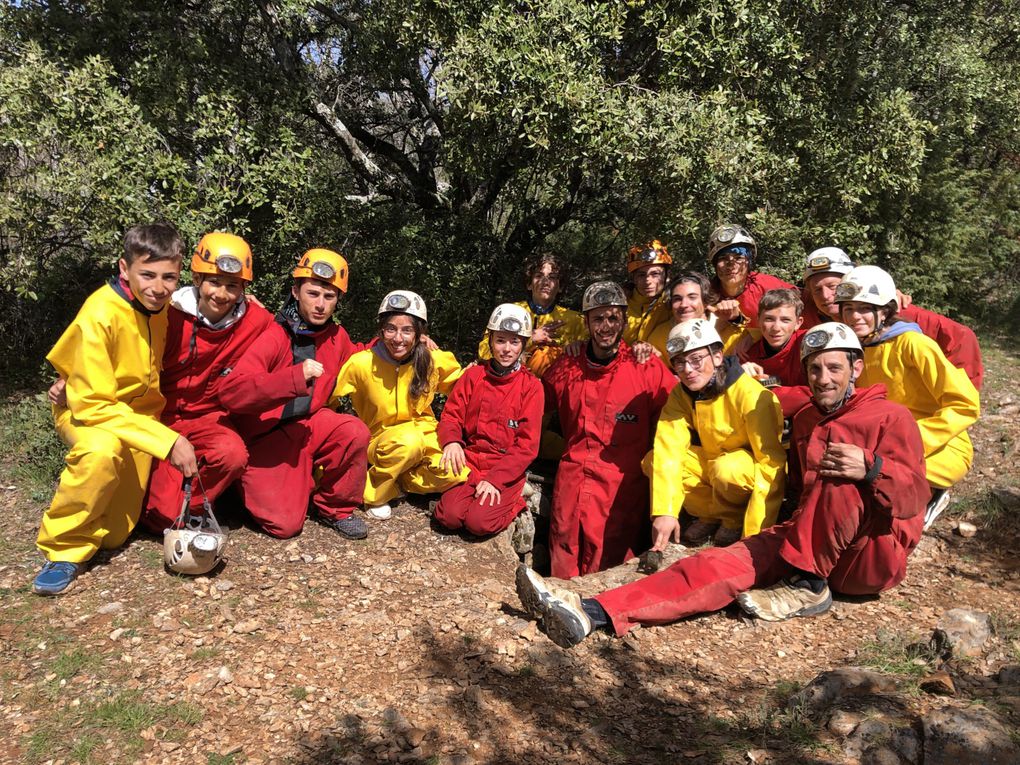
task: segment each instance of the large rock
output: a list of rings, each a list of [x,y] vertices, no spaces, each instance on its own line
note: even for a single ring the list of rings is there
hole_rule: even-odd
[[[984,646],[992,635],[991,619],[988,614],[959,608],[946,611],[937,624],[931,639],[932,647],[935,653],[945,658],[976,657],[982,654]]]
[[[960,709],[946,707],[931,712],[923,718],[924,736],[924,765],[1016,765],[1020,760],[1020,751],[1014,743],[1008,730],[996,716],[986,709],[979,707]]]
[[[624,585],[642,578],[651,572],[644,563],[649,562],[649,556],[634,557],[619,566],[566,581],[551,578],[547,578],[552,584],[575,592],[584,596],[588,596]],[[661,571],[682,558],[692,555],[695,551],[683,545],[670,543],[660,557],[652,556],[656,569]]]
[[[857,667],[848,667],[824,672],[818,676],[799,692],[789,699],[787,706],[792,709],[800,706],[811,715],[829,708],[843,698],[892,693],[896,691],[896,684],[893,679],[876,672]]]

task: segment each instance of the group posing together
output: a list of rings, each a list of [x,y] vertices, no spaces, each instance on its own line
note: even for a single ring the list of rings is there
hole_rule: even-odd
[[[439,494],[434,521],[447,528],[485,536],[531,520],[524,501],[528,468],[540,456],[557,464],[549,531],[551,574],[563,579],[609,568],[645,550],[661,551],[670,540],[714,545],[634,584],[587,599],[551,586],[529,567],[518,569],[517,592],[558,644],[571,646],[601,626],[621,634],[635,624],[667,622],[738,599],[747,611],[767,620],[820,613],[831,604],[831,591],[874,594],[903,580],[907,556],[971,465],[973,451],[966,431],[978,418],[982,368],[976,336],[957,322],[909,304],[883,269],[854,265],[843,250],[827,246],[807,256],[803,290],[755,270],[756,243],[743,227],[723,224],[709,238],[712,279],[691,270],[670,276],[672,257],[658,241],[631,248],[626,259],[633,289],[602,280],[584,290],[580,315],[558,304],[567,274],[556,256],[541,256],[527,267],[527,300],[495,307],[475,363],[465,369],[429,337],[426,302],[413,291],[394,290],[379,305],[377,336],[356,344],[332,317],[350,276],[346,259],[327,248],[306,251],[295,266],[290,296],[275,317],[244,292],[253,275],[252,252],[242,238],[221,232],[204,235],[191,258],[192,285],[177,289],[184,245],[173,226],[153,223],[128,230],[118,276],[92,294],[47,357],[61,377],[51,390],[58,433],[70,448],[53,502],[43,516],[37,544],[48,560],[34,580],[35,593],[64,593],[99,549],[122,546],[137,523],[168,538],[167,565],[192,574],[210,569],[220,537],[209,505],[233,485],[257,526],[276,538],[298,535],[310,510],[348,540],[368,536],[363,514],[383,520],[404,493]],[[448,397],[438,421],[431,406],[438,393]],[[779,524],[784,495],[793,514]],[[338,412],[347,398],[354,415]]]

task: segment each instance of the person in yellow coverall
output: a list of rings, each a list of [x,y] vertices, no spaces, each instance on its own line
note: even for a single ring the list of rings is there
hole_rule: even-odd
[[[385,295],[378,312],[379,342],[367,349],[352,355],[340,370],[331,402],[334,406],[340,398],[349,395],[355,412],[368,427],[371,437],[368,449],[369,466],[364,495],[366,510],[373,518],[385,519],[391,516],[391,501],[406,492],[423,494],[443,491],[467,479],[468,469],[455,473],[441,466],[442,451],[437,434],[437,421],[430,406],[437,393],[448,394],[463,371],[452,352],[430,350],[420,340],[427,330],[427,310],[424,300],[414,292],[398,290]]]
[[[531,261],[525,268],[525,284],[530,293],[529,299],[514,304],[530,312],[534,330],[525,357],[525,366],[536,376],[540,378],[562,353],[564,346],[587,338],[587,331],[581,314],[558,304],[557,300],[566,287],[567,279],[566,266],[554,254],[543,254]],[[478,343],[478,358],[487,361],[492,358],[487,332]]]
[[[657,326],[652,332],[647,341],[665,361],[669,356],[666,346],[669,335],[673,327],[685,321],[696,319],[704,319],[712,323],[723,342],[725,356],[733,353],[736,345],[747,333],[745,326],[732,323],[727,317],[737,315],[738,309],[721,312],[717,312],[716,307],[718,297],[706,276],[695,271],[684,271],[671,280],[665,291],[671,313],[671,320]]]
[[[671,313],[668,298],[665,288],[672,259],[666,247],[657,239],[646,244],[630,247],[627,258],[627,269],[634,286],[628,301],[626,320],[628,325],[624,328],[623,341],[632,346],[640,342],[647,342],[657,326],[670,323]]]
[[[949,362],[936,342],[925,335],[917,324],[899,319],[896,287],[892,276],[877,266],[858,266],[845,275],[836,290],[836,300],[840,307],[843,322],[852,328],[864,347],[865,368],[858,385],[869,386],[880,382],[886,386],[888,399],[906,406],[917,421],[924,446],[927,479],[932,489],[932,497],[926,509],[925,530],[949,503],[948,489],[965,476],[973,462],[973,446],[966,431],[978,420],[980,412],[979,393],[965,371]]]
[[[66,407],[53,407],[58,434],[70,447],[54,498],[42,518],[36,545],[48,560],[34,580],[33,589],[37,594],[54,595],[65,592],[100,548],[110,549],[122,546],[138,521],[153,458],[165,459],[187,477],[197,473],[195,453],[189,441],[159,421],[165,401],[159,390],[159,373],[167,331],[167,305],[179,279],[183,248],[180,236],[171,225],[157,224],[135,226],[126,233],[124,255],[119,261],[119,275],[91,295],[46,358],[66,382]]]
[[[659,418],[652,450],[646,457],[644,466],[651,479],[653,531],[653,549],[661,551],[669,540],[680,537],[679,515],[682,508],[696,519],[683,534],[683,542],[696,545],[714,534],[715,545],[724,547],[774,524],[784,493],[786,454],[781,442],[783,421],[778,398],[742,370],[738,358],[723,355],[721,338],[712,325],[704,319],[693,319],[674,326],[668,342],[669,358],[681,384],[674,388]]]

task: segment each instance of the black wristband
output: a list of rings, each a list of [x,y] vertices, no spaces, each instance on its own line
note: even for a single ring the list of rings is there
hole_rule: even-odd
[[[876,454],[874,457],[874,461],[872,467],[867,472],[863,479],[866,483],[872,483],[878,476],[881,470],[883,463],[882,457]]]

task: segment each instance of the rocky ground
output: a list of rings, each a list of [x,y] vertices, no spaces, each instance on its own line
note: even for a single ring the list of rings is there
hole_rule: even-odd
[[[515,559],[505,539],[476,542],[434,532],[421,508],[403,503],[389,522],[372,522],[369,540],[353,544],[313,521],[295,541],[275,542],[234,520],[227,565],[214,576],[190,579],[164,573],[160,540],[142,536],[116,554],[103,556],[66,597],[42,600],[28,590],[39,561],[32,545],[42,505],[0,467],[0,594],[0,762],[181,763],[668,763],[1017,762],[1007,750],[1020,741],[1020,524],[1014,522],[1020,442],[1014,377],[1020,362],[1014,354],[990,349],[983,418],[973,434],[979,458],[953,506],[914,554],[906,582],[880,599],[840,599],[826,616],[773,625],[757,624],[729,611],[634,633],[623,641],[599,636],[568,653],[555,647],[524,617],[513,589]],[[978,636],[975,649],[928,642],[939,621],[954,607],[986,614],[991,634]],[[1000,754],[981,755],[976,740],[937,742],[966,724],[965,715]],[[863,674],[822,675],[852,665],[871,669]],[[962,536],[956,528],[961,519],[975,524],[974,536]]]

